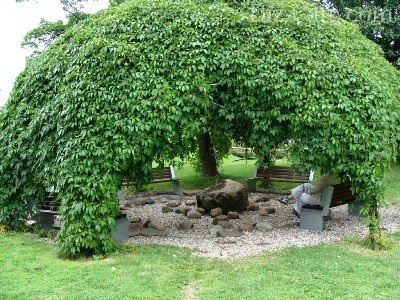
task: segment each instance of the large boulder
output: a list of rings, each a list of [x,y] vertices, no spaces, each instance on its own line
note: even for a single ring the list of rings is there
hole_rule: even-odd
[[[197,205],[198,207],[202,207],[206,212],[210,212],[213,209],[218,207],[222,209],[223,213],[226,214],[231,211],[241,212],[245,211],[249,204],[247,191],[244,185],[238,182],[228,179],[226,179],[210,187],[203,190],[196,195]]]

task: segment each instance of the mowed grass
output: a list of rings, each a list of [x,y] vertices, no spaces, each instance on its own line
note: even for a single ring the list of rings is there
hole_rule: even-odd
[[[341,299],[400,299],[400,233],[389,236],[393,246],[387,251],[379,251],[375,252],[345,241],[334,245],[323,245],[300,248],[293,247],[279,252],[265,254],[240,260],[226,260],[208,259],[194,256],[187,250],[176,247],[151,245],[138,247],[128,246],[121,246],[118,252],[106,258],[90,259],[83,259],[72,261],[58,258],[53,244],[38,241],[32,235],[18,234],[0,235],[0,246],[2,250],[0,254],[1,273],[0,280],[0,299],[173,299]]]
[[[384,196],[386,201],[391,205],[400,205],[400,165],[393,165],[386,177],[384,185]]]

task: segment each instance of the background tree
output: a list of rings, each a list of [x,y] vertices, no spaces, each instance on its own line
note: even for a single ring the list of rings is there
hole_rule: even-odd
[[[381,243],[378,210],[382,179],[395,154],[396,129],[399,125],[399,74],[383,57],[380,48],[361,35],[355,26],[300,0],[279,1],[275,0],[234,3],[218,1],[138,1],[132,0],[93,15],[69,29],[44,51],[29,61],[25,69],[18,77],[1,119],[0,174],[0,222],[15,226],[23,220],[27,197],[39,198],[47,188],[53,186],[60,190],[62,227],[57,237],[61,252],[68,255],[102,253],[111,251],[114,246],[110,233],[118,207],[116,194],[124,177],[130,177],[139,182],[145,182],[154,161],[162,165],[178,157],[185,157],[195,151],[198,137],[207,132],[216,137],[231,138],[253,148],[262,163],[271,163],[271,150],[290,140],[292,144],[289,150],[292,163],[300,170],[315,168],[339,173],[343,180],[351,183],[359,198],[367,201],[364,210],[368,215],[369,239],[374,246]]]
[[[38,54],[43,49],[51,44],[67,30],[88,17],[90,14],[84,12],[83,9],[84,8],[83,3],[85,3],[98,0],[59,0],[66,14],[66,22],[60,20],[53,22],[47,21],[43,19],[40,22],[37,27],[27,33],[24,38],[21,45],[33,50],[33,55]],[[110,5],[117,5],[127,0],[109,0]],[[16,0],[16,2],[27,2],[33,0]]]
[[[349,21],[356,23],[359,27],[361,32],[368,38],[381,46],[385,54],[386,59],[394,65],[398,69],[400,69],[400,2],[396,0],[321,0],[321,3],[332,11],[336,13],[341,17]]]

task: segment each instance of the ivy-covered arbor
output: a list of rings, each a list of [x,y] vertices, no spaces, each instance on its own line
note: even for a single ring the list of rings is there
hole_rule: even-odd
[[[361,35],[355,26],[299,0],[272,0],[244,2],[235,1],[133,0],[100,12],[82,22],[64,34],[46,50],[28,62],[25,70],[20,74],[1,118],[0,176],[0,222],[16,227],[25,215],[26,201],[30,197],[40,198],[46,189],[53,186],[60,191],[63,226],[57,237],[61,252],[68,255],[112,252],[114,245],[110,233],[118,207],[116,194],[124,176],[146,180],[145,176],[154,161],[162,163],[194,152],[196,138],[203,133],[210,133],[215,140],[236,139],[253,148],[262,162],[269,162],[271,150],[288,140],[292,141],[290,151],[293,163],[304,169],[320,167],[340,174],[344,180],[349,180],[362,199],[366,199],[372,239],[379,232],[376,214],[382,178],[393,157],[399,137],[399,74],[383,57],[378,47]]]

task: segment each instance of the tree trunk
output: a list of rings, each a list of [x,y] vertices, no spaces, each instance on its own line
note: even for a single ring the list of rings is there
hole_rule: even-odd
[[[370,247],[374,250],[384,249],[385,247],[384,242],[382,238],[382,231],[380,227],[380,220],[378,210],[377,200],[375,200],[372,204],[371,202],[368,212],[369,221],[368,224],[369,230],[368,239],[368,243]]]
[[[211,138],[208,132],[206,133],[202,133],[199,137],[198,141],[199,149],[199,157],[201,162],[202,168],[202,173],[204,177],[213,177],[217,175],[218,175],[217,164],[215,156],[214,148],[211,142]]]

